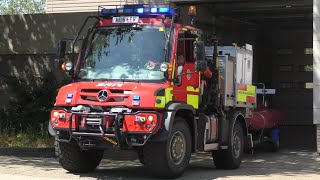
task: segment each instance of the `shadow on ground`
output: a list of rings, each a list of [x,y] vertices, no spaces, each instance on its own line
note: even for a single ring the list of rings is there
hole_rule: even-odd
[[[266,178],[270,176],[279,175],[290,177],[307,174],[320,175],[320,158],[316,152],[308,150],[299,150],[295,151],[291,150],[283,150],[277,153],[273,153],[259,152],[253,155],[246,155],[240,168],[235,170],[217,170],[214,166],[210,154],[202,153],[193,155],[190,165],[186,170],[184,174],[180,179],[205,179],[228,178],[232,178],[236,176],[251,177],[261,177]],[[4,157],[0,157],[0,166],[10,168],[19,168],[19,166],[30,166],[38,171],[58,171],[64,175],[62,176],[71,175],[84,178],[105,179],[149,179],[153,178],[152,174],[136,160],[132,160],[134,155],[129,152],[126,156],[131,160],[116,160],[104,159],[96,171],[92,173],[84,174],[73,174],[62,170],[57,161],[53,158]]]

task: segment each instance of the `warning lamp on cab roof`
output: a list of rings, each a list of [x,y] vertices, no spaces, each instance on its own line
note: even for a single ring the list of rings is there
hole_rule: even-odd
[[[195,6],[191,6],[189,7],[188,16],[190,17],[191,21],[191,25],[194,25],[194,21],[196,16],[197,10]]]
[[[170,8],[170,6],[168,5],[159,5],[155,6],[151,5],[143,5],[139,4],[137,5],[126,5],[119,8],[112,9],[102,8],[100,12],[102,16],[108,16],[127,15],[173,15],[174,13],[174,9]]]
[[[190,6],[189,8],[188,15],[191,16],[196,16],[197,12],[197,10],[195,6]]]

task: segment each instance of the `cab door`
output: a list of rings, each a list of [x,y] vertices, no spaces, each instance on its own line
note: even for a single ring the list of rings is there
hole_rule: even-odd
[[[200,73],[196,72],[195,65],[195,60],[193,56],[193,45],[196,40],[197,36],[189,30],[180,30],[179,33],[178,38],[176,55],[175,59],[176,59],[176,66],[175,72],[176,76],[180,81],[174,85],[172,93],[175,101],[181,101],[191,105],[197,110],[199,106],[199,91],[200,81],[199,83]]]

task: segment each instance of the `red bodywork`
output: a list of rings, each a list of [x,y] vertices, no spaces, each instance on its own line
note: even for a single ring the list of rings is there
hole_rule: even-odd
[[[184,74],[190,73],[181,77],[181,85],[171,84],[169,81],[161,83],[129,82],[118,82],[114,81],[96,82],[75,82],[61,88],[56,98],[55,107],[75,107],[78,105],[88,105],[104,107],[125,107],[138,110],[142,113],[149,110],[161,112],[161,108],[155,106],[157,96],[155,92],[160,89],[172,88],[171,93],[173,95],[172,99],[188,103],[187,102],[187,94],[199,95],[199,92],[193,92],[191,88],[187,89],[188,86],[195,89],[200,87],[199,76],[200,78],[200,73],[195,73],[194,63],[185,62],[183,70]],[[128,132],[149,132],[154,130],[154,134],[159,129],[162,117],[160,112],[159,118],[152,121],[144,123],[136,122],[136,115],[126,115],[123,126],[123,131]],[[195,28],[178,24],[173,24],[173,37],[171,58],[168,63],[171,68],[168,72],[168,77],[173,77],[173,73],[177,73],[177,64],[176,60],[178,32],[183,28],[184,30],[196,31]],[[162,18],[140,18],[138,25],[159,26],[159,32],[163,25]],[[68,128],[68,123],[65,118],[60,119],[53,116],[54,109],[51,114],[51,121],[55,128]],[[114,24],[111,19],[105,19],[100,21],[99,25],[96,27],[111,26],[127,26],[123,24]],[[106,90],[108,93],[108,99],[102,102],[98,101],[98,93],[102,90]],[[79,58],[75,65],[75,69],[82,65]],[[170,25],[170,20],[165,20],[164,23],[168,28]],[[134,96],[140,96],[139,102],[134,101]],[[150,130],[146,129],[146,125],[151,126]],[[73,94],[72,98],[67,97],[68,94]],[[66,117],[70,117],[70,114],[66,113]],[[72,128],[74,128],[76,124],[72,123]],[[79,121],[78,119],[74,119],[74,121]],[[128,24],[128,26],[132,26],[132,24]]]
[[[154,109],[155,107],[156,96],[154,96],[154,92],[160,88],[164,88],[169,87],[169,83],[159,84],[135,82],[79,82],[70,84],[61,88],[57,96],[56,102],[56,106],[74,106],[82,104],[87,104],[99,106],[125,106],[129,108],[150,109]],[[99,91],[107,89],[109,95],[108,99],[104,102],[99,102],[97,96]],[[134,94],[140,96],[140,103],[138,106],[133,105],[133,98]],[[72,93],[71,103],[66,104],[67,94]]]
[[[258,102],[258,107],[254,110],[252,118],[247,118],[246,120],[250,131],[254,131],[255,132],[260,131],[264,129],[268,129],[272,128],[277,127],[279,126],[282,118],[281,119],[281,115],[280,111],[273,109],[264,107],[262,104]]]

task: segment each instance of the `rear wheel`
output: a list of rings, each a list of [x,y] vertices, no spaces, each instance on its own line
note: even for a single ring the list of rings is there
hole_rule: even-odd
[[[280,147],[280,143],[279,140],[276,142],[272,142],[272,146],[271,151],[274,152],[278,152]]]
[[[150,142],[146,144],[143,151],[144,153],[144,158],[146,165],[151,171],[152,173],[161,178],[173,178],[181,176],[183,173],[185,168],[188,166],[191,154],[191,136],[189,128],[185,121],[181,118],[176,118],[175,122],[167,140],[163,142]]]
[[[73,138],[70,143],[63,142],[59,142],[56,138],[55,141],[55,153],[58,160],[62,167],[67,170],[71,172],[81,173],[85,173],[93,171],[100,163],[101,160],[103,156],[103,150],[90,150],[82,151],[75,140]]]
[[[227,150],[220,150],[212,153],[214,163],[217,169],[235,169],[239,167],[241,163],[244,150],[244,141],[243,130],[241,125],[240,122],[236,122],[236,123],[230,135],[229,140],[229,145]]]

